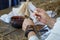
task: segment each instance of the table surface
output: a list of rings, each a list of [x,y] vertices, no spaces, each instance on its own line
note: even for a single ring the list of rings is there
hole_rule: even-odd
[[[24,36],[24,32],[20,29],[19,30],[14,28],[10,25],[5,23],[0,20],[0,40],[4,40],[2,39],[7,40],[26,40],[28,39]],[[11,8],[6,8],[8,9],[0,10],[0,16],[4,14],[9,13],[11,10]]]
[[[0,40],[4,40],[2,39],[7,40],[26,40],[28,39],[24,36],[24,32],[20,29],[16,29],[12,27],[12,26],[1,21],[0,22]]]

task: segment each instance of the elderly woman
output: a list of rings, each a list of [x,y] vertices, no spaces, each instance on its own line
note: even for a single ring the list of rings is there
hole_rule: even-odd
[[[55,19],[57,20],[53,19],[46,14],[45,10],[39,8],[38,7],[34,13],[35,16],[37,16],[38,20],[43,23],[47,25],[52,29],[50,34],[47,38],[47,39],[44,40],[60,40],[60,26],[59,28],[60,24],[60,18]],[[33,21],[29,19],[25,19],[23,23],[22,29],[23,29],[24,32],[25,30],[25,36],[28,37],[28,40],[42,40],[37,37],[33,27],[34,27],[34,25]]]

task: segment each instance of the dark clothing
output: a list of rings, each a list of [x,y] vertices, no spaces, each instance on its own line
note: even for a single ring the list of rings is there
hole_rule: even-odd
[[[0,10],[7,8],[9,5],[9,1],[7,0],[0,0]]]
[[[0,10],[4,9],[9,7],[9,0],[0,0]],[[18,0],[13,0],[11,0],[11,6],[15,6],[19,4],[18,1]],[[27,0],[19,0],[20,1],[20,2],[25,1]]]

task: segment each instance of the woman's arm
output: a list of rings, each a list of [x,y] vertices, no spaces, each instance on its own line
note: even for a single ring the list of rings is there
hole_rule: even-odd
[[[28,35],[28,40],[41,40],[36,36],[35,32],[31,31]]]
[[[33,26],[30,25],[34,25],[33,21],[29,19],[25,19],[22,26],[22,30],[25,32],[25,36],[27,36],[28,40],[39,40],[38,37],[37,37],[35,32]],[[28,26],[29,25],[31,26]],[[30,30],[30,31],[29,32],[29,30]]]

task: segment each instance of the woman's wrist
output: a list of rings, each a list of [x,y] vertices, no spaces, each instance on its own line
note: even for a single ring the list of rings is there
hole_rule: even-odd
[[[36,35],[34,31],[32,31],[28,33],[28,38],[30,38],[32,36]]]
[[[35,32],[34,27],[33,25],[28,25],[25,32],[25,36],[28,37],[28,34],[33,31],[34,32]]]

